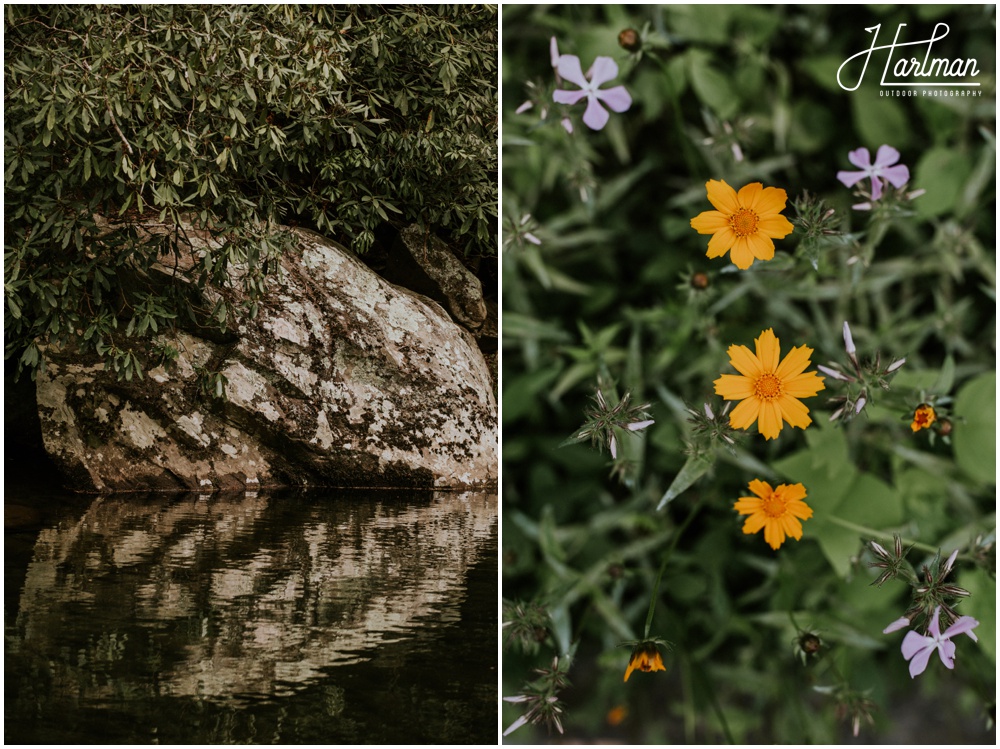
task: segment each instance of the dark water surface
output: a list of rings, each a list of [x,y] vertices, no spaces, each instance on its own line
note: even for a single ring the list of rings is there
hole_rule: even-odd
[[[497,732],[497,499],[495,494],[367,491],[262,492],[243,495],[111,496],[86,500],[72,495],[18,496],[7,490],[5,516],[19,525],[5,535],[5,741],[9,743],[495,743]],[[10,504],[48,508],[34,518]]]

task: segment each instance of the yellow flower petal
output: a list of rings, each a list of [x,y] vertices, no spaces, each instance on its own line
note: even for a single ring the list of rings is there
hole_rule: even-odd
[[[728,215],[734,213],[739,209],[740,205],[738,201],[736,191],[724,181],[718,180],[709,180],[706,184],[707,196],[710,203],[719,211]]]
[[[758,232],[772,238],[783,238],[793,232],[794,227],[784,216],[778,215],[769,215],[760,217],[758,224]]]
[[[807,427],[812,421],[808,414],[810,410],[800,401],[787,395],[783,395],[777,402],[779,407],[782,418],[792,426],[803,429]]]
[[[773,241],[763,234],[758,233],[747,237],[750,249],[755,258],[761,260],[765,261],[773,259],[775,248]]]
[[[784,189],[772,187],[768,187],[760,191],[756,196],[756,201],[753,206],[749,206],[759,214],[763,216],[780,213],[785,208],[787,200],[787,195]]]
[[[757,513],[747,518],[742,529],[744,534],[753,534],[758,532],[766,525],[766,516],[762,513]]]
[[[743,400],[730,412],[730,426],[737,429],[748,429],[752,424],[758,420],[761,402],[755,395],[751,397]]]
[[[750,248],[748,238],[733,235],[735,236],[735,242],[730,251],[730,260],[741,270],[746,270],[751,266],[754,261],[754,256]]]
[[[785,515],[780,520],[783,530],[786,535],[800,541],[802,535],[802,524],[796,519],[789,515]]]
[[[728,227],[728,217],[724,214],[718,211],[705,211],[690,220],[691,226],[701,234],[711,234]]]
[[[748,184],[741,188],[737,194],[737,199],[740,205],[754,211],[759,214],[762,212],[756,207],[759,196],[763,189],[763,184],[758,182]]]
[[[769,499],[773,492],[773,489],[769,483],[758,479],[754,479],[748,484],[750,491],[762,499]]]
[[[794,347],[788,352],[775,371],[776,376],[783,381],[796,377],[801,374],[810,363],[810,359],[813,349],[805,346]]]
[[[825,388],[823,377],[813,371],[804,373],[783,381],[783,389],[784,393],[795,398],[813,397]]]
[[[776,403],[762,400],[760,406],[760,413],[758,417],[758,431],[767,439],[774,439],[779,435],[783,425],[781,417],[781,413]]]
[[[722,375],[714,382],[716,394],[720,395],[727,401],[740,401],[750,397],[754,394],[754,383],[752,379],[739,375],[726,375]]]
[[[755,339],[756,353],[758,359],[760,360],[762,371],[766,373],[776,373],[779,364],[780,348],[780,341],[775,335],[771,327],[761,333],[759,337]]]
[[[742,374],[748,377],[757,378],[765,371],[759,359],[746,346],[740,345],[731,345],[727,352],[730,358],[730,363]]]
[[[784,534],[778,525],[772,521],[766,521],[764,527],[765,537],[765,541],[770,545],[772,549],[777,550],[784,541]]]
[[[736,235],[728,225],[722,229],[715,233],[709,242],[707,256],[711,258],[720,257],[730,250],[730,249],[736,241]]]

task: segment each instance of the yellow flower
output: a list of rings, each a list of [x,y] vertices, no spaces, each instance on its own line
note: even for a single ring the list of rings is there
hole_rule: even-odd
[[[624,676],[624,681],[627,682],[629,677],[633,670],[638,669],[644,672],[666,670],[659,651],[655,643],[651,642],[641,642],[633,649],[630,660]]]
[[[758,533],[763,527],[765,540],[775,551],[784,542],[786,535],[799,540],[802,535],[802,527],[800,521],[811,518],[814,512],[803,500],[806,496],[806,490],[801,483],[789,485],[783,484],[774,489],[767,483],[759,480],[752,480],[748,487],[755,497],[742,497],[733,505],[740,515],[749,515],[743,527],[743,533],[748,534]]]
[[[731,365],[739,371],[741,375],[722,375],[714,381],[715,393],[730,401],[741,401],[730,414],[730,424],[733,428],[748,429],[756,420],[760,432],[767,439],[777,438],[785,420],[793,427],[806,428],[812,421],[807,407],[797,399],[814,396],[824,388],[823,379],[815,372],[804,372],[813,350],[805,346],[794,347],[779,364],[780,344],[770,327],[755,340],[756,355],[743,345],[731,345],[728,350]]]
[[[756,259],[765,261],[773,258],[775,249],[772,238],[783,238],[793,231],[793,226],[782,214],[788,197],[783,189],[771,187],[764,188],[761,183],[752,183],[745,186],[738,193],[724,181],[710,180],[706,183],[708,199],[717,210],[703,212],[691,220],[691,226],[701,234],[713,234],[708,244],[707,257],[712,258],[720,257],[731,250],[730,259],[741,270],[747,270]]]
[[[936,414],[934,408],[927,404],[921,404],[915,410],[911,425],[911,429],[914,433],[922,429],[928,428],[936,421]]]

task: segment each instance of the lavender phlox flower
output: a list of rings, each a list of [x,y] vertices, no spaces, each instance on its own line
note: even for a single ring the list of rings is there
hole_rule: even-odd
[[[523,103],[515,110],[515,114],[521,114],[529,110],[533,107],[533,103],[530,100]]]
[[[871,197],[873,201],[877,201],[881,196],[883,187],[881,183],[883,179],[900,189],[909,179],[909,170],[905,165],[897,164],[901,154],[893,147],[886,145],[881,145],[878,150],[873,164],[869,149],[862,147],[848,153],[848,160],[863,171],[838,171],[837,178],[847,187],[851,187],[863,179],[870,178],[872,183]],[[861,204],[853,207],[860,210],[862,205],[869,209],[871,204]]]
[[[611,455],[613,459],[617,459],[617,442],[615,437],[612,433],[609,440],[609,446]]]
[[[702,405],[704,405],[704,410],[705,414],[708,419],[714,419],[714,414],[709,404],[706,402]]]
[[[867,402],[866,398],[862,396],[862,397],[858,399],[857,403],[855,405],[855,415],[860,414]]]
[[[550,56],[551,64],[553,68],[557,68],[560,56],[558,49],[557,41],[554,36],[550,38]]]
[[[572,122],[567,116],[561,119],[560,123],[567,132],[571,134],[573,133],[573,127]]]
[[[966,634],[975,641],[979,640],[972,631],[980,623],[970,616],[961,616],[942,633],[939,627],[940,606],[935,609],[927,635],[922,635],[915,631],[909,631],[902,642],[901,651],[904,659],[910,661],[909,670],[912,679],[925,670],[934,651],[937,651],[941,660],[948,669],[953,669],[956,647],[951,638],[959,634]]]
[[[584,123],[593,130],[601,130],[611,117],[601,105],[601,101],[613,111],[620,113],[628,110],[633,100],[623,85],[617,86],[607,89],[599,89],[601,85],[614,79],[618,74],[618,66],[611,57],[597,56],[586,77],[582,71],[579,57],[572,55],[560,55],[556,65],[557,74],[566,80],[581,87],[574,91],[558,89],[553,92],[553,100],[560,104],[574,105],[586,96],[587,107],[583,117]]]
[[[902,616],[888,625],[883,631],[883,634],[889,634],[895,631],[908,627],[910,623],[910,619],[906,616]]]

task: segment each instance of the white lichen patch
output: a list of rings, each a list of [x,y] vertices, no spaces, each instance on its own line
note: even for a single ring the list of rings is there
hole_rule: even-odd
[[[333,444],[334,435],[327,419],[326,410],[321,410],[317,417],[317,428],[314,436],[309,442],[316,444],[324,450],[328,450]]]
[[[271,318],[263,321],[263,327],[269,331],[277,339],[288,341],[302,347],[308,343],[308,337],[302,329],[291,322],[283,318]]]
[[[250,370],[239,362],[232,362],[222,371],[228,382],[226,392],[230,403],[249,411],[259,413],[272,422],[277,421],[282,415],[266,398],[269,388],[267,381],[258,373]]]
[[[303,356],[297,357],[298,361],[280,352],[273,352],[273,358],[277,372],[289,382],[307,395],[311,395],[318,380],[317,375],[310,371],[308,358]]]
[[[237,448],[229,444],[220,444],[220,450],[229,457],[233,457],[237,456],[239,452]]]
[[[210,445],[211,439],[202,431],[203,417],[200,412],[195,411],[189,415],[185,415],[178,418],[175,423],[177,427],[204,446],[206,447]]]
[[[120,413],[122,431],[135,446],[142,449],[151,448],[156,442],[157,438],[166,438],[166,433],[159,424],[142,411],[133,411],[127,405]]]
[[[174,366],[180,378],[186,380],[195,376],[195,367],[203,367],[211,358],[215,350],[215,346],[208,342],[185,333],[179,332],[173,344],[178,349],[178,355],[174,362]]]
[[[427,325],[427,316],[423,314],[417,306],[404,297],[394,297],[389,303],[386,312],[386,319],[389,325],[387,332],[389,339],[395,343],[401,343],[407,333],[413,334],[420,330]]]

